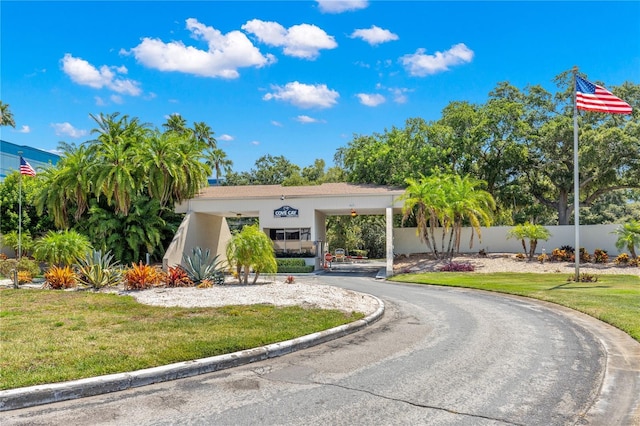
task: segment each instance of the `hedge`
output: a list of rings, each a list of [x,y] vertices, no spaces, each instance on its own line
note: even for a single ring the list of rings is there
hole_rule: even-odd
[[[298,258],[276,258],[277,266],[277,273],[306,273],[313,272],[315,266],[311,265],[307,266],[304,259]]]

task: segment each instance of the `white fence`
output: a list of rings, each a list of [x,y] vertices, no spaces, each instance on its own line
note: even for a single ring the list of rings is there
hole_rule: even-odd
[[[462,232],[460,251],[464,253],[477,253],[481,248],[488,252],[514,253],[523,252],[521,241],[514,238],[508,239],[507,234],[514,227],[508,226],[499,226],[495,227],[481,228],[481,238],[474,232],[473,247],[469,249],[469,243],[471,235],[471,228],[464,228]],[[585,248],[591,255],[595,249],[604,249],[611,256],[616,256],[620,253],[615,246],[617,235],[611,233],[621,225],[615,224],[607,225],[582,225],[579,230],[580,246]],[[424,253],[429,251],[426,245],[420,241],[416,233],[416,228],[394,228],[394,254],[401,254]],[[538,241],[537,252],[542,253],[543,248],[549,255],[553,249],[566,245],[575,246],[575,228],[572,224],[565,226],[546,226],[552,235],[548,241]],[[436,241],[440,250],[442,231],[441,229],[436,232]],[[448,240],[444,243],[446,248]]]

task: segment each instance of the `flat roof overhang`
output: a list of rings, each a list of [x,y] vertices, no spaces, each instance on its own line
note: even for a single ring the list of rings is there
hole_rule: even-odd
[[[296,199],[312,202],[315,210],[327,215],[350,215],[353,208],[360,215],[384,215],[388,207],[393,207],[394,212],[400,212],[401,204],[397,199],[405,192],[401,188],[373,185],[367,185],[344,183],[326,183],[321,185],[307,186],[260,185],[246,186],[211,186],[203,189],[200,194],[192,199],[186,201],[176,207],[176,212],[183,213],[188,211],[213,214],[226,217],[259,217],[259,206],[268,203],[273,203],[294,204]]]

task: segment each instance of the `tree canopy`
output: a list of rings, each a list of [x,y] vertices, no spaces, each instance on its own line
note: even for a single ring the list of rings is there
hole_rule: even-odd
[[[498,83],[484,104],[474,104],[464,101],[451,102],[443,109],[441,118],[430,123],[416,117],[406,120],[404,128],[393,127],[379,134],[355,136],[347,145],[336,152],[335,162],[344,168],[349,182],[403,185],[407,178],[416,178],[418,174],[428,175],[436,168],[461,175],[469,175],[486,182],[488,191],[497,200],[497,224],[523,223],[529,219],[539,223],[569,224],[573,210],[573,79],[568,71],[556,77],[557,93],[553,94],[539,85],[518,88],[506,82]],[[640,123],[638,119],[640,103],[640,85],[626,82],[611,91],[635,107],[633,115],[624,116],[580,111],[578,119],[579,123],[580,207],[596,206],[603,196],[614,191],[640,188]]]

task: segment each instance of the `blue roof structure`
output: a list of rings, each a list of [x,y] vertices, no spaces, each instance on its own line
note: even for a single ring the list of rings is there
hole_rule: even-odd
[[[7,175],[19,169],[19,152],[21,152],[24,159],[38,172],[39,170],[56,164],[61,157],[55,154],[25,145],[17,145],[0,139],[0,181],[4,180]]]

